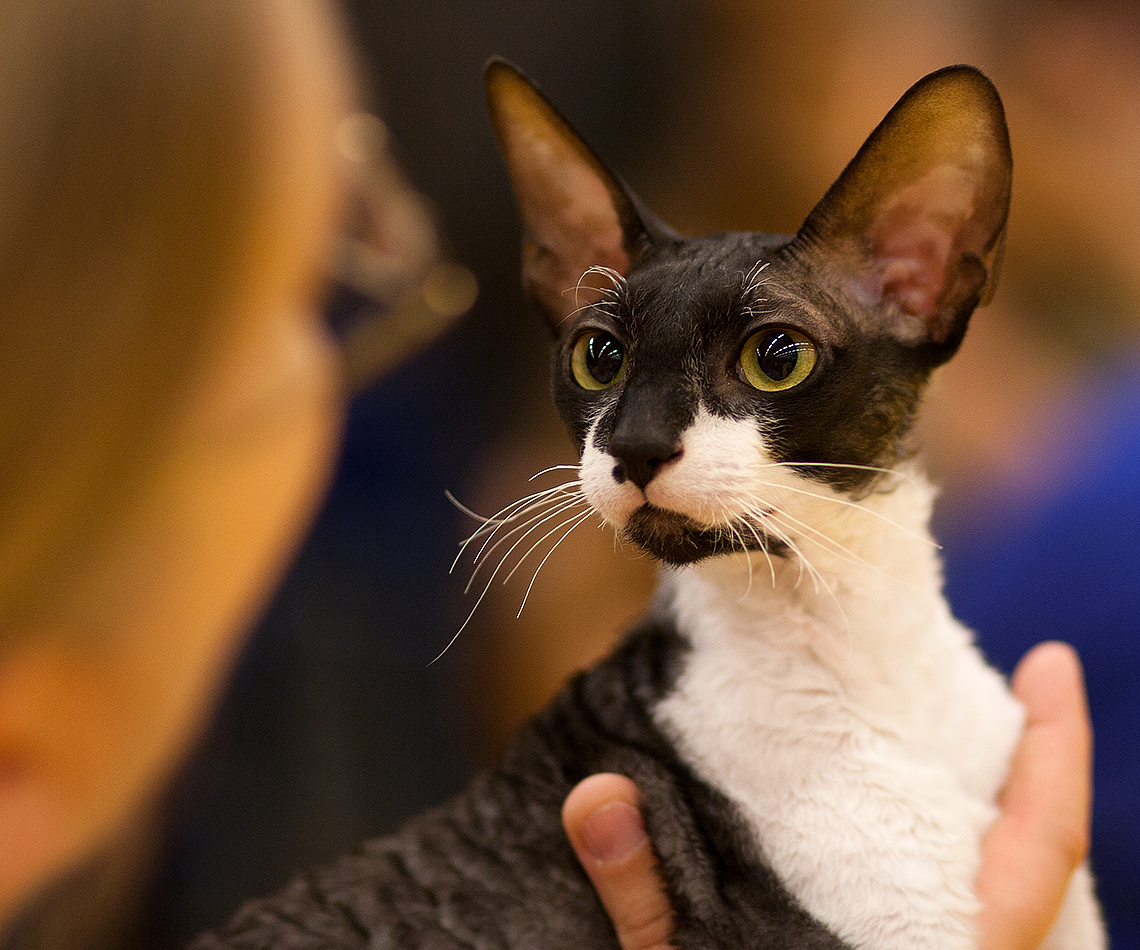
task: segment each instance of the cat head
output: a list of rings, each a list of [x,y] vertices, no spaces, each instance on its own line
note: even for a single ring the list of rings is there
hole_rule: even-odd
[[[553,386],[558,409],[582,451],[581,482],[588,499],[606,520],[653,555],[677,565],[743,547],[784,554],[794,532],[786,518],[782,531],[765,521],[800,484],[849,496],[866,495],[909,451],[906,436],[930,372],[956,352],[974,307],[988,300],[996,280],[1009,204],[1012,163],[1002,104],[992,84],[975,69],[959,65],[931,74],[911,88],[878,126],[793,237],[741,232],[686,239],[655,218],[523,74],[499,59],[485,73],[489,109],[523,218],[523,282],[553,331],[556,349]]]

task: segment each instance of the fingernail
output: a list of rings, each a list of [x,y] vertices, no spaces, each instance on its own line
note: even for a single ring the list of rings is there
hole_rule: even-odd
[[[583,823],[581,832],[582,842],[593,858],[602,863],[617,861],[628,857],[648,840],[638,811],[628,803],[619,801],[607,804],[590,815]]]

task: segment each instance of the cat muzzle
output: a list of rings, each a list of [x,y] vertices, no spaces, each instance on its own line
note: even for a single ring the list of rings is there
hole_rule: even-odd
[[[757,551],[770,555],[783,556],[788,554],[787,545],[769,535],[758,525],[748,521],[716,526],[704,525],[686,515],[647,503],[636,509],[629,518],[622,532],[624,538],[661,561],[676,566],[689,564],[719,555]]]

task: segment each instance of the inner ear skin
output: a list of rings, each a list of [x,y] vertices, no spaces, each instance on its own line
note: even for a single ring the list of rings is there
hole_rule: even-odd
[[[980,302],[990,276],[989,270],[977,256],[966,252],[953,265],[950,281],[940,300],[937,312],[929,319],[933,340],[926,348],[926,354],[931,366],[937,366],[949,360],[956,352],[964,337],[970,317]]]

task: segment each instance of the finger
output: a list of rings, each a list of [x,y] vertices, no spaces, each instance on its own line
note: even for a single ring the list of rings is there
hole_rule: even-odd
[[[1053,642],[1040,644],[1025,657],[1013,676],[1013,690],[1026,707],[1026,730],[1010,774],[1018,781],[1008,782],[1002,808],[1025,816],[1027,821],[1035,818],[1050,831],[1060,861],[1075,868],[1087,855],[1091,800],[1092,733],[1080,662],[1074,649],[1066,644]]]
[[[1013,690],[1026,708],[1026,726],[1000,800],[1001,814],[983,841],[978,891],[984,907],[979,919],[982,948],[1036,950],[1055,919],[1072,873],[1087,855],[1091,796],[1091,730],[1079,660],[1071,647],[1058,643],[1039,644],[1024,657],[1013,677]]]
[[[622,950],[667,950],[673,928],[672,912],[656,867],[656,860],[641,819],[640,798],[635,784],[628,777],[612,774],[598,774],[585,779],[568,796],[563,809],[563,823],[568,836],[614,925]]]

